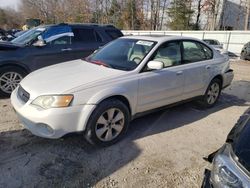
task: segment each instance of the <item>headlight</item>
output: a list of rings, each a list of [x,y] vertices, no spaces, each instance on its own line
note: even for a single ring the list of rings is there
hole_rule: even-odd
[[[235,163],[230,154],[232,148],[227,145],[225,145],[222,152],[217,155],[214,159],[213,163],[213,167],[211,175],[211,180],[214,187],[219,188],[242,188],[246,187],[240,178],[241,174],[239,174],[239,170]]]
[[[239,188],[243,188],[242,183],[238,177],[226,166],[225,166],[219,161],[218,160],[214,167],[214,174],[213,172],[214,181],[215,185],[218,185],[215,187],[222,187]]]
[[[40,96],[35,99],[35,100],[30,104],[38,106],[45,109],[53,108],[68,107],[73,99],[73,95],[43,95],[45,96]]]

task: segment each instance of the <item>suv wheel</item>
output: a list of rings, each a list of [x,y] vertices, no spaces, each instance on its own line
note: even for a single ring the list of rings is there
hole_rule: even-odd
[[[222,85],[221,80],[220,80],[216,78],[212,80],[207,89],[205,94],[200,101],[199,101],[203,108],[204,107],[208,108],[213,106],[214,106],[214,105],[218,100],[221,93]]]
[[[240,59],[245,60],[246,60],[246,52],[241,52],[241,54]]]
[[[13,90],[17,87],[21,80],[25,77],[26,73],[26,72],[21,69],[17,67],[2,67],[0,71],[0,96],[3,97],[9,97]]]
[[[99,104],[90,117],[87,126],[85,133],[85,138],[92,144],[100,146],[108,146],[113,144],[120,140],[125,133],[128,127],[130,119],[130,114],[128,108],[125,104],[118,100],[114,99],[110,99],[104,101]]]

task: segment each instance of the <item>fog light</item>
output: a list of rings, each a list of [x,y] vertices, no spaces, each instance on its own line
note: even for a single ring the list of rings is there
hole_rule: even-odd
[[[219,173],[218,175],[221,182],[225,185],[227,185],[233,187],[241,187],[241,183],[237,177],[225,166],[221,166],[223,167],[219,167]]]
[[[48,125],[46,124],[41,123],[37,124],[37,125],[43,134],[44,133],[46,135],[50,135],[54,134],[54,130]]]

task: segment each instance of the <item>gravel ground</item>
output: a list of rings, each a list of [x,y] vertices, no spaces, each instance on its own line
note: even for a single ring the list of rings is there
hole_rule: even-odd
[[[56,140],[50,140],[37,137],[25,130],[20,125],[8,99],[0,99],[0,187],[109,187],[200,187],[202,181],[204,168],[209,165],[202,158],[220,147],[223,143],[229,131],[233,126],[241,114],[247,109],[250,104],[250,63],[237,60],[232,62],[232,67],[235,72],[235,79],[230,87],[224,90],[219,102],[214,108],[203,110],[199,110],[191,103],[181,105],[162,111],[148,115],[133,121],[130,127],[126,138],[117,144],[107,148],[97,148],[93,147],[84,141],[81,136],[75,134]]]

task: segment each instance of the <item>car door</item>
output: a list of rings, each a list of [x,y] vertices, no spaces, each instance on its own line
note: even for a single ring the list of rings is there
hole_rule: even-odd
[[[95,29],[90,27],[90,28],[82,26],[80,27],[81,26],[77,27],[72,27],[72,30],[74,34],[74,36],[72,39],[71,50],[70,50],[66,53],[71,57],[75,59],[79,59],[84,58],[88,56],[101,46],[104,45],[101,38],[98,33]]]
[[[64,50],[68,48],[69,48],[70,42],[70,36],[63,36],[61,37],[56,39],[49,42],[44,46],[30,46],[25,49],[28,53],[28,55],[26,58],[28,62],[32,62],[31,69],[34,70],[51,65],[63,62],[70,60],[70,57],[68,57]]]
[[[65,50],[69,49],[71,42],[71,38],[73,34],[70,27],[67,25],[58,25],[54,26],[50,26],[35,39],[34,38],[33,44],[24,48],[25,56],[24,62],[29,63],[32,71],[43,67],[63,62],[70,60],[69,56],[65,53]],[[37,45],[36,43],[40,41],[41,43],[43,39],[45,45]]]
[[[164,68],[160,70],[148,70],[146,67],[140,74],[139,79],[137,112],[141,112],[156,108],[170,104],[181,100],[183,91],[184,83],[184,77],[183,70],[181,66],[181,43],[177,41],[168,42],[160,46],[153,55],[150,60],[160,61],[164,64]]]
[[[187,40],[182,42],[183,52],[183,58],[182,63],[183,71],[185,72],[184,77],[184,86],[183,99],[187,99],[198,96],[203,95],[205,90],[206,90],[207,84],[207,79],[208,81],[211,73],[210,72],[212,68],[212,64],[213,60],[212,61],[213,54],[212,50],[203,44],[197,41]]]

